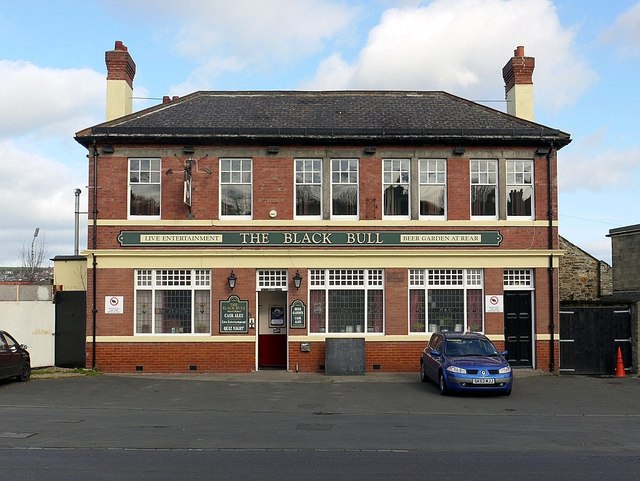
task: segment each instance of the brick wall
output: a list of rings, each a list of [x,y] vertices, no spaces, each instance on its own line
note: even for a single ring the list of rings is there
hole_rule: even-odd
[[[127,373],[132,372],[174,373],[183,373],[196,371],[202,373],[213,372],[217,373],[250,372],[254,370],[255,362],[255,342],[237,343],[233,342],[207,343],[186,342],[174,343],[156,343],[128,342],[126,343],[98,343],[96,349],[96,368],[102,371]],[[93,345],[88,342],[87,347],[87,366],[92,366]],[[195,365],[195,369],[190,368]]]

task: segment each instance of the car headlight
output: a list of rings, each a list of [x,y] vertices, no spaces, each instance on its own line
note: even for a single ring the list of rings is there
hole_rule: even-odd
[[[510,366],[507,366],[500,369],[499,370],[499,374],[506,374],[511,372],[512,370]]]
[[[453,373],[461,374],[465,374],[468,372],[464,369],[456,366],[451,365],[446,368],[446,370]]]

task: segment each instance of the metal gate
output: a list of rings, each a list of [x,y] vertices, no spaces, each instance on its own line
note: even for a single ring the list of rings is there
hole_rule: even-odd
[[[55,312],[55,366],[71,368],[86,368],[86,293],[82,291],[58,291],[55,300],[56,305]]]
[[[625,368],[629,372],[632,360],[631,327],[632,312],[630,306],[616,306],[580,307],[562,306],[560,313],[560,356],[559,369],[561,373],[591,375],[614,375],[616,368],[618,346],[620,347]]]

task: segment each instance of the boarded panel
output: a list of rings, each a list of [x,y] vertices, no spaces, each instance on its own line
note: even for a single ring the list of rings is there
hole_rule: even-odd
[[[366,370],[365,351],[365,340],[362,338],[326,338],[325,357],[325,375],[364,375]]]

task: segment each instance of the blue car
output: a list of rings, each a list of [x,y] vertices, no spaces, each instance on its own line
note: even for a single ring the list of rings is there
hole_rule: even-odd
[[[506,395],[511,395],[513,380],[513,375],[511,367],[505,357],[507,353],[498,351],[493,343],[485,336],[479,333],[439,332],[432,335],[429,343],[422,352],[420,363],[420,375],[423,382],[431,380],[438,384],[441,394],[446,395],[452,391],[463,392],[497,392]]]

